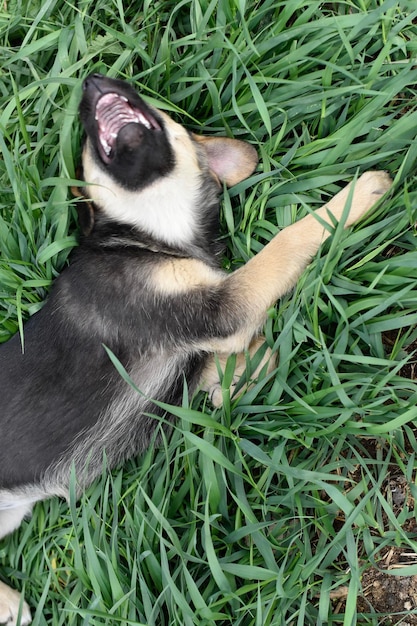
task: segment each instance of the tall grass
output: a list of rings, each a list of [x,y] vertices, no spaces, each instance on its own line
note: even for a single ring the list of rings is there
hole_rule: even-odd
[[[265,331],[268,343],[279,355],[279,369],[236,400],[224,385],[224,408],[213,411],[202,394],[174,410],[175,427],[161,445],[94,484],[78,503],[53,500],[37,506],[33,518],[0,546],[2,573],[23,589],[33,609],[35,626],[119,624],[158,626],[208,625],[259,626],[385,623],[374,607],[360,613],[361,572],[378,562],[389,545],[413,554],[417,549],[415,530],[417,381],[404,374],[416,360],[410,347],[417,341],[416,159],[417,155],[417,10],[413,1],[346,0],[342,2],[263,0],[200,0],[128,2],[103,0],[9,0],[0,6],[0,182],[0,341],[6,341],[41,304],[53,279],[65,265],[75,241],[76,223],[69,187],[75,180],[81,140],[77,112],[81,79],[93,70],[133,81],[143,94],[196,132],[232,135],[255,143],[261,157],[257,173],[225,194],[222,229],[226,249],[224,266],[234,270],[264,246],[275,233],[327,199],[356,174],[370,168],[387,169],[396,181],[390,197],[370,216],[348,233],[339,232],[304,273],[297,288],[271,309]],[[394,505],[391,476],[403,477],[407,486],[404,505]],[[347,587],[345,601],[334,601],[332,591]],[[416,576],[416,564],[393,573]]]

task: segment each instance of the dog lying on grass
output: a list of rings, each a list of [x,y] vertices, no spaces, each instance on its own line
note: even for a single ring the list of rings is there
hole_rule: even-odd
[[[0,414],[0,537],[15,530],[36,501],[55,495],[67,497],[72,466],[81,489],[102,473],[103,453],[110,468],[148,447],[156,423],[147,414],[163,414],[151,399],[171,404],[181,404],[185,379],[190,394],[200,387],[208,391],[214,404],[222,403],[218,369],[232,352],[238,354],[237,376],[244,370],[244,351],[256,352],[263,340],[258,336],[269,307],[294,286],[299,276],[347,208],[346,228],[362,217],[391,185],[385,172],[367,172],[313,214],[282,230],[264,249],[244,266],[229,275],[219,268],[218,229],[219,194],[222,183],[233,185],[249,176],[257,166],[257,155],[251,144],[227,138],[196,136],[158,110],[147,105],[127,83],[94,74],[84,80],[80,114],[86,135],[82,158],[83,178],[89,184],[83,193],[92,200],[83,219],[84,233],[69,265],[57,280],[44,307],[26,323],[23,349],[18,335],[0,348],[0,387],[2,395]],[[0,623],[16,625],[20,609],[22,625],[30,622],[30,611],[17,592],[0,582]],[[121,363],[141,394],[124,381],[111,360],[109,350]],[[266,363],[268,352],[258,368]]]

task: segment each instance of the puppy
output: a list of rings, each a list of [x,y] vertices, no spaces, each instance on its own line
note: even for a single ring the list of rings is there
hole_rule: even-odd
[[[80,115],[86,136],[82,157],[85,196],[90,198],[83,221],[84,232],[68,266],[57,279],[43,308],[26,323],[23,340],[16,336],[0,348],[0,537],[16,529],[36,501],[55,495],[67,497],[71,470],[74,466],[80,490],[102,473],[104,453],[109,468],[148,447],[156,422],[148,414],[160,415],[164,412],[151,400],[181,404],[185,380],[190,394],[200,387],[208,391],[215,405],[222,402],[218,369],[231,353],[255,352],[262,342],[258,335],[269,307],[294,284],[336,222],[346,215],[345,227],[357,221],[388,189],[391,181],[384,172],[367,172],[317,211],[285,229],[243,267],[228,275],[219,267],[218,224],[220,185],[234,185],[250,175],[257,166],[257,154],[251,145],[230,138],[194,136],[160,110],[150,107],[124,82],[93,74],[84,81]],[[15,591],[0,583],[0,623],[16,624],[20,602],[21,624],[30,623],[30,610]],[[140,392],[123,380],[111,360],[114,354]],[[244,357],[240,357],[237,375],[244,369]]]

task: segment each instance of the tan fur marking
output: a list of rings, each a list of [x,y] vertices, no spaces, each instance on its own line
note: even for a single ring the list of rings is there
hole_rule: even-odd
[[[217,286],[224,280],[226,275],[222,272],[213,269],[200,260],[188,258],[190,259],[173,259],[160,264],[154,269],[152,276],[154,281],[153,286],[165,295],[174,295],[183,293],[193,289],[211,286]]]
[[[247,320],[247,324],[238,332],[225,338],[217,337],[198,342],[197,346],[199,350],[203,350],[207,352],[212,352],[217,354],[222,353],[229,354],[242,352],[248,349],[250,343],[254,335],[258,333],[264,321],[266,310],[257,323],[253,320]],[[243,316],[246,316],[247,311],[240,311],[240,306],[237,300],[236,302],[236,307]]]
[[[192,163],[192,170],[200,172],[200,165],[199,165],[197,153],[190,135],[184,127],[173,120],[166,114],[162,111],[158,109],[159,116],[163,118],[170,141],[172,147],[175,153],[175,157],[188,166],[189,167]]]

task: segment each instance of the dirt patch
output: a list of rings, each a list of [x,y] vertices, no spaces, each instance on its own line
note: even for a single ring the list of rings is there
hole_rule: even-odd
[[[357,603],[357,612],[368,616],[373,615],[378,616],[378,626],[413,626],[417,625],[417,613],[413,614],[417,609],[417,575],[409,576],[399,576],[394,574],[395,569],[417,564],[417,554],[400,548],[390,547],[378,563],[378,567],[369,567],[363,573],[361,579],[362,592]],[[335,606],[334,615],[343,614],[345,610],[345,603],[349,588],[343,586],[332,592],[331,596]]]
[[[402,626],[411,625],[417,625],[417,615],[408,614],[417,608],[417,576],[396,576],[372,567],[363,572],[362,581],[363,596],[358,601],[358,611],[365,613],[373,612],[387,615],[378,623],[385,626],[389,626],[401,623]],[[410,564],[409,558],[415,565],[417,559],[414,553],[406,553],[398,549],[391,549],[389,557],[391,563],[389,567],[393,570],[397,567],[402,567]]]
[[[417,626],[417,575],[400,575],[400,569],[417,565],[417,553],[407,546],[402,547],[388,546],[376,555],[374,565],[365,565],[361,577],[361,591],[357,604],[357,611],[370,619],[375,615],[378,626]],[[417,525],[415,517],[408,514],[417,508],[408,481],[396,463],[389,463],[386,476],[380,487],[380,491],[397,519],[402,516],[408,518],[401,528],[414,540],[417,536]],[[365,454],[369,459],[385,458],[384,441],[367,437],[361,442]],[[333,601],[335,615],[341,615],[345,612],[348,587],[341,587],[332,592],[331,596]],[[346,485],[347,491],[361,479],[360,467],[351,474],[352,483]],[[383,510],[381,518],[384,529],[388,531],[391,525],[389,516]],[[336,522],[342,525],[346,521],[341,511]],[[406,447],[413,451],[411,443],[406,441]],[[413,474],[410,482],[416,481]]]
[[[400,371],[399,374],[404,377],[413,380],[417,380],[417,362],[415,357],[407,363]],[[383,333],[383,341],[388,350],[389,351],[395,344],[397,340],[397,335],[394,331]],[[416,340],[407,345],[405,351],[410,355],[417,355],[417,340]]]

